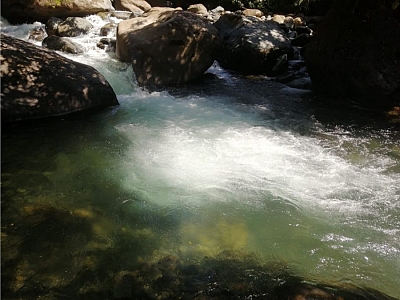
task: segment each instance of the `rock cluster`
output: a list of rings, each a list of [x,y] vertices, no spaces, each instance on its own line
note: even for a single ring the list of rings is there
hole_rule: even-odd
[[[145,0],[117,0],[113,2],[114,7],[105,6],[109,10],[103,10],[103,19],[113,15],[128,19],[119,23],[118,27],[111,21],[100,30],[100,35],[106,37],[97,44],[99,48],[110,50],[116,49],[116,55],[122,61],[132,63],[139,84],[147,86],[158,85],[182,84],[200,78],[216,59],[225,68],[249,74],[258,74],[277,75],[287,70],[287,63],[293,53],[292,44],[302,46],[307,42],[311,32],[301,19],[278,15],[266,17],[259,9],[247,9],[233,13],[226,11],[220,6],[208,11],[203,4],[191,4],[186,11],[164,7],[153,7]],[[47,36],[43,41],[43,46],[55,50],[76,54],[83,53],[84,49],[71,38],[87,33],[93,26],[79,15],[90,12],[94,9],[85,9],[86,2],[82,0],[82,4],[65,19],[58,18],[71,7],[70,1],[60,1],[46,23]],[[306,37],[295,39],[299,25],[308,29]],[[36,11],[45,17],[48,7],[42,3],[35,6]],[[117,29],[116,41],[111,39]],[[100,7],[97,2],[93,5]]]
[[[296,26],[305,25],[301,20],[279,16],[271,16],[265,17],[261,11],[254,9],[248,9],[232,13],[219,6],[209,11],[203,4],[190,5],[185,12],[180,8],[152,7],[144,0],[117,0],[113,2],[115,9],[107,0],[94,2],[90,5],[86,0],[60,1],[52,3],[52,11],[47,3],[33,1],[31,16],[38,20],[47,17],[45,28],[42,27],[31,33],[31,39],[38,41],[42,40],[42,46],[54,50],[75,54],[82,54],[85,50],[73,39],[89,32],[94,27],[87,19],[80,17],[100,10],[99,16],[105,19],[115,16],[126,19],[117,25],[111,21],[101,29],[99,35],[104,37],[96,44],[99,48],[117,52],[116,56],[122,61],[131,63],[135,72],[138,83],[143,86],[160,86],[182,84],[201,78],[216,59],[225,68],[249,74],[258,74],[277,75],[287,70],[287,63],[293,52],[292,44]],[[76,109],[63,104],[71,97],[78,101],[79,97],[63,91],[56,95],[65,95],[56,101],[64,103],[54,111],[43,104],[41,98],[46,99],[53,93],[46,91],[40,95],[34,84],[25,85],[24,95],[32,95],[34,105],[16,106],[4,103],[2,110],[10,112],[11,108],[16,109],[16,115],[2,119],[15,119],[34,118],[47,115],[56,115],[75,111]],[[11,16],[13,21],[18,20],[27,13],[17,0],[14,8],[7,9],[3,15]],[[42,80],[43,74],[50,73],[45,62],[40,68],[40,75],[33,71],[16,73],[24,80],[33,76]],[[9,61],[15,63],[17,58],[24,64],[20,55],[3,50],[3,62]],[[51,73],[43,84],[50,90],[59,84],[58,77]],[[37,50],[18,41],[23,49],[36,61],[41,60]],[[68,61],[43,50],[43,59],[64,64]],[[5,87],[5,100],[12,96],[21,99],[25,98],[14,94],[18,89]],[[15,84],[7,72],[2,73],[4,86]],[[81,104],[76,104],[79,110],[88,107],[85,94]],[[60,67],[61,71],[72,72],[70,68]],[[62,74],[73,79],[72,73]],[[72,80],[68,83],[72,86],[78,84]],[[75,87],[77,92],[85,88]],[[9,12],[16,12],[12,17]],[[114,94],[110,99],[116,99]],[[58,107],[52,103],[52,108]],[[116,34],[116,40],[112,37]]]
[[[47,22],[45,28],[48,36],[43,40],[42,45],[47,48],[73,54],[79,54],[84,52],[84,49],[67,37],[76,37],[81,35],[86,34],[93,28],[92,24],[84,18],[78,17],[69,17],[64,20],[56,17],[51,17]]]
[[[43,47],[75,54],[85,52],[78,44],[74,43],[73,38],[89,32],[93,26],[86,19],[79,17],[100,11],[103,17],[116,16],[127,19],[117,25],[111,22],[101,29],[100,34],[103,38],[97,44],[99,48],[116,51],[116,56],[122,61],[131,63],[135,72],[137,80],[141,86],[159,86],[183,84],[200,78],[216,59],[223,68],[247,74],[261,74],[276,77],[278,81],[293,87],[328,92],[344,96],[364,98],[366,103],[379,104],[382,97],[394,104],[400,96],[399,34],[392,34],[384,29],[392,28],[395,33],[400,33],[399,21],[389,13],[382,11],[355,18],[350,4],[336,5],[319,26],[321,17],[305,17],[301,15],[266,15],[260,10],[252,9],[230,12],[219,6],[211,10],[200,4],[190,5],[185,11],[180,8],[154,7],[144,0],[115,0],[112,4],[109,0],[97,1],[75,0],[41,1],[35,0],[29,5],[22,6],[23,1],[19,0],[2,12],[5,17],[9,16],[15,21],[27,16],[27,9],[31,9],[30,17],[40,20],[47,17],[46,30],[47,36],[43,41]],[[307,69],[299,57],[299,49],[304,47]],[[32,39],[39,40],[43,37],[43,30],[31,34]],[[344,21],[336,25],[337,15],[344,16]],[[366,38],[365,30],[372,33]],[[298,61],[294,66],[288,62]],[[308,77],[309,70],[313,84]],[[346,30],[349,25],[353,30]],[[116,40],[112,37],[116,32]]]
[[[123,21],[118,25],[116,55],[122,61],[131,62],[136,73],[139,84],[147,86],[156,85],[182,84],[201,77],[215,59],[225,68],[249,74],[259,74],[276,75],[284,72],[287,68],[288,59],[292,57],[293,51],[292,43],[287,32],[292,31],[292,36],[297,36],[296,28],[301,25],[309,30],[308,35],[312,32],[300,18],[293,19],[290,25],[286,26],[274,21],[271,16],[268,20],[260,10],[248,9],[236,13],[226,12],[221,6],[209,11],[201,4],[189,6],[187,11],[169,8],[153,8],[140,16]]]

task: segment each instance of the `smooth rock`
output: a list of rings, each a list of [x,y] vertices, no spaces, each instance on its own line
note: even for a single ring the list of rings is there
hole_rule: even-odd
[[[57,35],[63,37],[76,37],[83,34],[87,34],[93,27],[93,26],[89,21],[84,18],[76,17],[68,17],[66,20],[58,24],[57,29]]]
[[[206,7],[202,4],[192,4],[194,5],[190,5],[186,10],[196,14],[203,15],[203,16],[208,15],[208,12]]]
[[[64,115],[80,111],[101,109],[118,104],[115,93],[105,78],[92,67],[67,59],[54,52],[15,38],[1,34],[2,48],[0,59],[1,63],[0,73],[1,77],[1,110],[2,122],[32,119]]]
[[[145,14],[141,17],[120,22],[117,31],[117,57],[122,61],[131,62],[139,84],[146,86],[157,86],[183,84],[201,77],[214,61],[217,49],[220,45],[220,40],[217,30],[203,18],[190,12],[164,8],[166,9],[156,9]]]
[[[66,52],[67,53],[75,54],[79,54],[84,53],[84,49],[80,46],[72,41],[68,38],[56,36],[52,35],[45,38],[42,43],[43,46],[49,49]]]
[[[151,5],[147,2],[143,0],[114,0],[114,6],[116,10],[125,11],[129,11],[134,12],[143,11],[143,12],[148,10],[151,9]]]

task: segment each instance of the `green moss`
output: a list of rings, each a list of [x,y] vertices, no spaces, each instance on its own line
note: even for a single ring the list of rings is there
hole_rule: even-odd
[[[46,2],[46,6],[49,6],[54,8],[57,7],[68,4],[69,0],[47,0]]]

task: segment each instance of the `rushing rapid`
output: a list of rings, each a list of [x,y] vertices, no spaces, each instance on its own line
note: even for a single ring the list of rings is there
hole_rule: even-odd
[[[144,98],[121,97],[121,105],[131,106],[129,121],[116,125],[118,132],[130,142],[122,156],[120,168],[123,188],[131,191],[139,198],[173,210],[186,209],[197,216],[190,215],[190,222],[195,222],[200,229],[196,238],[191,235],[191,240],[201,240],[205,230],[213,240],[214,229],[208,227],[234,215],[234,224],[242,224],[246,235],[245,241],[240,245],[267,257],[278,257],[283,260],[290,258],[296,266],[312,276],[339,279],[344,276],[355,282],[360,279],[375,282],[392,280],[393,288],[398,282],[400,266],[399,173],[389,170],[399,162],[389,156],[377,158],[374,149],[360,147],[361,153],[354,152],[350,155],[345,147],[346,143],[375,144],[377,140],[352,137],[335,132],[323,131],[319,123],[309,130],[309,136],[288,130],[288,124],[271,117],[264,105],[249,105],[233,104],[223,98],[206,98],[195,96],[175,98],[165,93],[153,93]],[[392,154],[399,152],[399,145],[393,145],[387,151]],[[390,278],[381,279],[381,272],[391,272]],[[217,216],[215,209],[222,211]]]
[[[74,192],[72,205],[86,200],[95,207],[124,207],[124,217],[133,221],[137,211],[148,216],[150,226],[161,230],[157,233],[162,242],[157,251],[190,257],[211,256],[226,250],[237,250],[254,253],[261,259],[275,259],[284,261],[302,275],[331,282],[343,281],[362,286],[369,286],[396,297],[400,297],[398,286],[400,279],[400,146],[396,129],[367,127],[363,124],[325,121],[334,111],[319,111],[313,106],[311,92],[289,88],[267,77],[247,78],[223,70],[216,64],[208,71],[217,77],[199,84],[150,92],[137,87],[132,69],[128,65],[118,62],[112,54],[96,48],[99,28],[106,23],[95,15],[89,19],[96,26],[89,35],[76,39],[87,51],[81,55],[61,55],[94,66],[108,79],[118,96],[120,106],[93,117],[93,129],[80,133],[79,140],[72,135],[61,148],[48,150],[50,154],[37,158],[47,162],[49,158],[56,169],[41,171],[53,185],[45,193],[51,194],[61,185],[68,185],[68,190]],[[29,30],[42,24],[10,26],[2,22],[2,31],[27,40]],[[106,199],[92,191],[88,192],[97,180],[100,187],[105,182],[112,182],[120,189]],[[96,163],[107,168],[79,177],[70,176]],[[160,214],[180,224],[173,230],[168,230],[169,222],[151,215]],[[114,210],[109,210],[118,225],[123,217]],[[36,141],[32,141],[32,147],[39,147]],[[63,130],[68,133],[68,123]]]

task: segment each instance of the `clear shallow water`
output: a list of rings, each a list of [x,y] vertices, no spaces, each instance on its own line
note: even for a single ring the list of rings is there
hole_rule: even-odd
[[[2,135],[2,264],[9,290],[19,294],[26,288],[48,290],[56,287],[73,285],[76,278],[90,282],[79,289],[97,289],[105,268],[117,278],[120,270],[132,270],[140,262],[155,262],[167,254],[191,262],[229,252],[254,255],[260,262],[280,261],[305,279],[331,283],[344,282],[377,289],[399,299],[400,263],[400,153],[399,133],[393,125],[372,123],[357,110],[346,116],[331,109],[321,109],[309,93],[288,88],[267,78],[247,78],[225,72],[216,65],[209,71],[218,75],[218,79],[195,85],[149,93],[136,87],[131,70],[105,53],[100,52],[68,57],[94,65],[109,79],[118,95],[120,105],[89,118],[75,118],[11,129]]]

